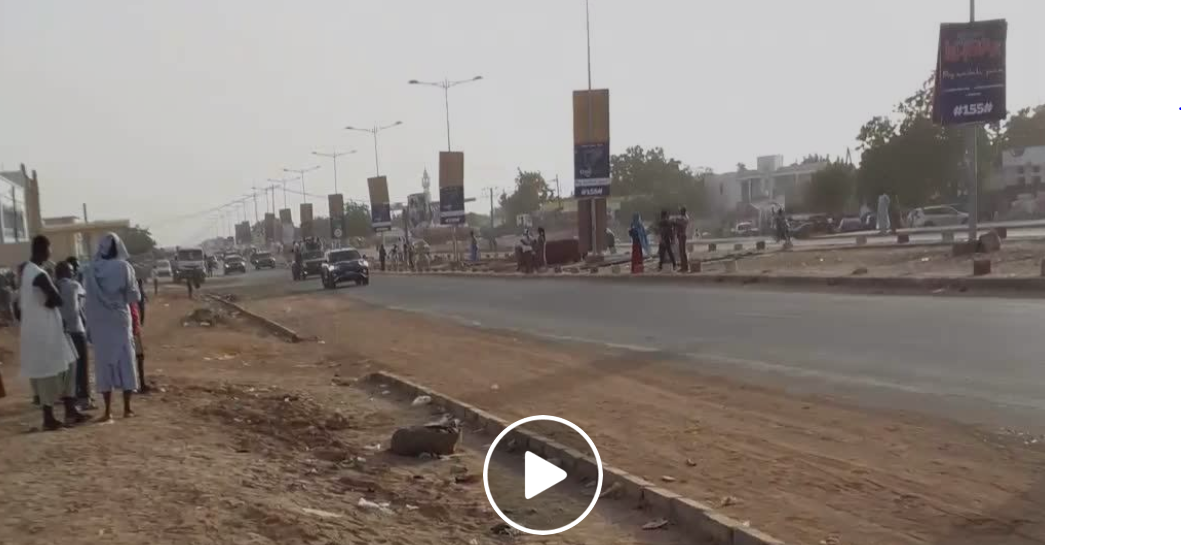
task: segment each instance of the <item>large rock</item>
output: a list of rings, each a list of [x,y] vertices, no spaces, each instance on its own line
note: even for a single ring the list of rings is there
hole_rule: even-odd
[[[422,425],[402,427],[395,430],[391,437],[390,452],[397,455],[408,456],[418,456],[422,454],[441,455],[449,455],[454,453],[461,434],[458,422],[449,418],[445,418],[439,421]]]
[[[978,239],[978,247],[977,251],[981,253],[992,253],[1000,250],[1001,246],[1001,238],[998,233],[990,230],[980,235]]]

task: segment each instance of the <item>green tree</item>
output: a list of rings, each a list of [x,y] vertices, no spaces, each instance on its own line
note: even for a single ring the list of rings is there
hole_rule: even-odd
[[[346,201],[344,205],[344,229],[347,237],[363,237],[372,233],[372,229],[370,209],[368,204],[350,201]]]
[[[997,137],[997,150],[1003,150],[1034,146],[1045,146],[1045,104],[1031,108],[1027,107],[1020,110],[1004,122]]]
[[[612,195],[632,197],[621,212],[624,218],[630,218],[630,212],[638,212],[648,218],[655,217],[661,209],[672,211],[684,205],[691,212],[704,210],[706,203],[704,180],[705,171],[695,174],[689,166],[676,159],[666,156],[664,150],[658,147],[645,150],[639,146],[634,146],[612,157]]]
[[[512,194],[502,193],[499,204],[511,224],[517,215],[533,213],[539,209],[542,203],[553,199],[554,195],[547,181],[541,173],[536,171],[523,171],[518,168],[518,174],[515,180],[515,188]]]
[[[121,237],[127,249],[128,253],[134,256],[149,253],[155,248],[157,244],[151,234],[149,229],[136,225],[123,230]]]
[[[839,160],[826,166],[814,174],[811,182],[807,188],[806,200],[810,209],[834,215],[839,215],[843,213],[847,204],[854,193],[857,177],[856,169],[853,165]]]

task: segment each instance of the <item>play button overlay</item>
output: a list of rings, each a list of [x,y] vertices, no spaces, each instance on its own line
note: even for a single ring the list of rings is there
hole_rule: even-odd
[[[566,479],[567,473],[559,467],[543,459],[532,452],[525,451],[524,491],[525,499],[531,499],[546,490]]]
[[[572,422],[555,416],[538,415],[522,419],[506,427],[491,444],[485,459],[483,478],[485,490],[491,507],[503,521],[520,532],[536,535],[552,535],[573,528],[590,514],[602,489],[602,462],[597,449],[586,433]],[[530,443],[524,436],[543,437],[552,445],[558,444],[594,460],[597,471],[593,476],[585,462],[575,468],[569,455]]]

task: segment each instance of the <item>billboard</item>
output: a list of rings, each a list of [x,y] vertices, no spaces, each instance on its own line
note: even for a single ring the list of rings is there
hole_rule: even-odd
[[[605,89],[574,91],[573,96],[574,158],[574,197],[579,198],[597,198],[610,196],[610,158],[609,91]]]
[[[1002,19],[966,23],[943,23],[940,27],[932,116],[935,123],[946,126],[1000,121],[1006,117],[1006,50],[1007,22]]]
[[[313,229],[313,203],[301,203],[300,208],[300,215],[301,219],[300,228],[301,237],[309,237],[314,236]]]
[[[440,223],[446,225],[463,225],[466,221],[464,190],[464,157],[463,152],[439,152],[439,183],[440,209],[439,213]]]
[[[276,226],[277,222],[273,213],[265,213],[263,221],[264,231],[264,238],[267,243],[274,243],[278,238],[278,232]]]
[[[425,193],[415,193],[407,196],[407,205],[404,213],[408,228],[414,228],[429,225],[429,212],[428,205]]]
[[[252,243],[252,238],[250,224],[249,222],[243,222],[236,224],[235,229],[236,240],[238,245],[247,245]]]
[[[279,215],[280,223],[284,225],[292,225],[293,223],[291,211],[289,208],[279,209]]]
[[[368,178],[368,183],[370,200],[371,224],[374,231],[381,231],[390,229],[392,225],[390,207],[390,202],[386,177],[382,176]]]
[[[344,200],[342,194],[329,194],[328,198],[330,237],[334,240],[340,240],[348,236],[345,232],[344,209]]]

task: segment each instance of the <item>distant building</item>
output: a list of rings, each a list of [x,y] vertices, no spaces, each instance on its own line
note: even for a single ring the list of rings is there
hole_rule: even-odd
[[[1035,146],[1003,150],[1000,157],[1000,167],[988,181],[985,190],[1006,190],[1033,193],[1044,191],[1045,183],[1045,146]]]
[[[706,191],[711,212],[720,216],[736,213],[739,217],[765,219],[775,208],[784,207],[794,212],[805,211],[807,190],[815,173],[830,164],[827,160],[800,164],[784,165],[782,154],[757,157],[755,170],[745,169],[718,174],[708,174],[705,178]]]
[[[41,223],[38,185],[36,171],[30,176],[23,163],[18,171],[0,172],[0,266],[14,267],[29,257],[31,238],[40,232]]]

